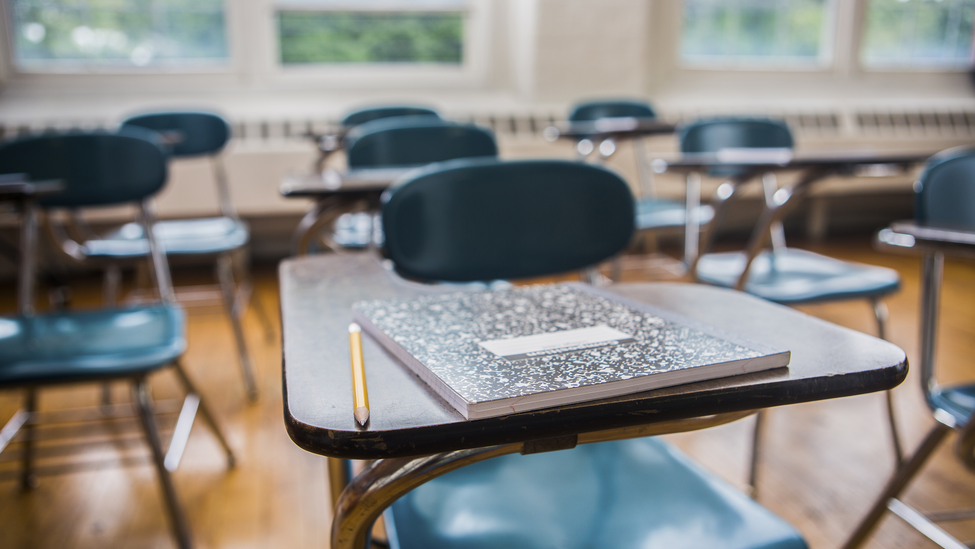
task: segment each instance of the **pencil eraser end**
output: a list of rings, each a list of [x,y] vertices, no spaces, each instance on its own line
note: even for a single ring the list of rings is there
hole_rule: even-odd
[[[351,323],[348,329],[350,333],[356,333],[361,332],[361,327],[356,323]]]

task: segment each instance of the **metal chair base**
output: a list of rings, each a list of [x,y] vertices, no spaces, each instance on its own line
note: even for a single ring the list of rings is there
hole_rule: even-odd
[[[171,474],[179,465],[196,416],[199,412],[226,453],[228,468],[233,468],[236,463],[236,458],[212,414],[179,363],[175,367],[176,374],[187,391],[167,451],[164,452],[154,405],[145,378],[139,378],[132,381],[134,415],[121,415],[114,413],[121,405],[102,405],[99,409],[106,419],[113,419],[138,417],[162,490],[175,540],[181,549],[194,547],[188,521],[177,497]],[[38,472],[35,461],[34,442],[34,432],[38,424],[35,418],[37,414],[37,388],[28,388],[25,408],[17,412],[0,431],[0,453],[4,450],[22,429],[25,433],[22,453],[20,479],[24,489],[36,488]],[[121,459],[111,462],[124,465],[139,463],[130,459]],[[67,468],[62,467],[50,472],[68,472]]]

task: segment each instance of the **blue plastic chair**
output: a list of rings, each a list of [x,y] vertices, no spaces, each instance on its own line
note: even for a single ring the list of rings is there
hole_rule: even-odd
[[[649,234],[678,231],[686,228],[687,213],[685,204],[678,200],[658,198],[653,181],[653,175],[649,168],[649,160],[644,137],[632,138],[634,152],[636,157],[641,194],[636,207],[636,229],[645,236]],[[640,119],[657,119],[657,114],[647,102],[634,100],[598,100],[580,103],[574,106],[569,115],[569,122],[588,122],[606,118],[628,117]],[[616,152],[616,146],[609,139],[597,145],[582,142],[589,140],[581,140],[577,145],[577,150],[582,157],[588,156],[587,151],[593,150],[598,151],[600,160],[605,162]],[[697,207],[694,213],[698,225],[705,225],[711,221],[714,211],[709,205]],[[687,257],[688,262],[694,258]]]
[[[648,119],[653,119],[657,117],[656,113],[650,105],[642,100],[597,100],[582,102],[574,105],[569,115],[569,122],[580,122],[593,121],[603,118],[613,118],[626,117]]]
[[[347,157],[347,163],[350,169],[420,166],[431,163],[466,157],[497,156],[498,150],[493,134],[487,130],[476,126],[445,121],[433,116],[404,114],[399,116],[389,116],[368,121],[353,127],[346,135],[343,142]],[[371,244],[378,236],[374,234],[374,219],[371,213],[344,213],[338,218],[331,229],[330,239],[334,244],[346,248],[363,248]]]
[[[967,547],[933,523],[942,520],[951,520],[951,514],[972,518],[972,510],[960,513],[949,511],[925,516],[898,499],[929,458],[952,431],[958,431],[959,435],[954,448],[956,455],[969,471],[975,472],[975,389],[975,383],[946,386],[938,383],[935,371],[935,352],[940,294],[945,253],[972,257],[971,250],[959,249],[948,248],[923,250],[921,321],[920,383],[923,394],[936,422],[914,452],[900,463],[885,488],[844,546],[848,549],[853,549],[861,545],[875,528],[888,508],[942,547],[959,548]],[[946,229],[975,237],[975,148],[960,148],[946,151],[930,158],[915,186],[915,223],[927,228]],[[897,250],[904,244],[889,229],[878,234],[878,240],[884,249]],[[908,248],[913,246],[913,239],[909,239]]]
[[[478,126],[450,122],[427,116],[401,116],[370,121],[356,126],[347,133],[343,142],[347,157],[349,169],[407,166],[419,166],[458,158],[479,157],[496,157],[499,151],[492,132]]]
[[[332,154],[338,151],[345,133],[355,126],[375,120],[404,116],[418,116],[439,119],[440,115],[434,110],[428,107],[404,105],[391,105],[387,106],[378,106],[359,109],[345,115],[340,123],[342,127],[340,131],[314,136],[319,153],[313,165],[313,173],[321,173],[325,167],[325,163]]]
[[[721,222],[752,176],[747,170],[719,168],[712,171],[709,175],[729,178],[718,193],[718,203],[714,221],[704,235],[701,255],[692,267],[693,276],[698,282],[738,289],[777,303],[791,305],[865,298],[871,303],[881,339],[885,336],[886,307],[881,299],[899,289],[900,279],[897,272],[891,269],[838,260],[803,250],[787,248],[781,223],[777,221],[755,226],[748,251],[742,252],[708,253]],[[692,123],[680,129],[680,145],[682,153],[713,153],[725,148],[793,148],[794,142],[787,125],[781,121],[758,118],[717,118]],[[749,482],[753,494],[757,493],[757,474],[761,429],[764,413],[760,412],[757,417]],[[895,457],[899,460],[902,453],[894,419],[891,394],[887,391],[888,414],[894,439]],[[762,180],[767,205],[771,205],[777,185],[772,174],[764,174]],[[772,250],[764,250],[753,243],[765,241],[765,235],[771,233]]]
[[[187,437],[197,410],[202,414],[226,452],[229,466],[233,466],[234,456],[201,397],[178,362],[186,347],[184,312],[173,302],[166,261],[153,237],[146,241],[163,300],[161,304],[127,307],[88,312],[59,312],[37,315],[30,314],[29,307],[20,316],[0,318],[0,389],[27,389],[26,407],[9,421],[0,438],[0,452],[21,427],[28,433],[22,444],[22,484],[29,488],[35,483],[34,430],[38,427],[32,415],[37,409],[37,389],[55,385],[125,380],[133,385],[134,405],[149,445],[176,540],[184,548],[192,545],[188,522],[180,506],[170,475],[179,462],[185,438],[171,441],[169,452],[164,454],[147,385],[147,376],[171,365],[188,393],[177,430]],[[139,202],[144,229],[153,225],[147,201],[166,182],[166,158],[155,133],[138,127],[113,133],[79,133],[23,139],[0,146],[0,173],[29,173],[33,179],[60,179],[66,186],[65,192],[42,200],[44,207],[100,206]],[[32,230],[33,216],[27,216],[24,230]]]
[[[394,117],[405,116],[427,116],[435,118],[441,118],[436,110],[427,107],[404,105],[391,105],[387,106],[382,106],[362,108],[347,114],[340,123],[344,128],[351,128],[358,125],[375,120]]]
[[[806,545],[795,530],[753,501],[700,468],[661,440],[644,439],[585,445],[569,450],[522,456],[503,456],[449,472],[419,487],[392,504],[384,516],[391,547],[398,549],[501,547],[519,549],[551,547],[677,548],[682,547],[805,549]],[[581,163],[550,160],[504,162],[492,159],[463,159],[429,166],[391,190],[383,206],[383,226],[386,233],[385,252],[400,273],[415,279],[461,281],[530,277],[582,269],[621,252],[632,236],[634,203],[627,183],[606,169]]]
[[[221,216],[211,218],[172,220],[162,221],[156,225],[156,234],[168,256],[189,257],[212,256],[215,262],[216,275],[220,285],[219,295],[233,330],[241,369],[245,383],[248,397],[252,402],[259,396],[253,362],[247,347],[241,322],[247,310],[246,303],[252,295],[249,276],[245,268],[235,269],[233,255],[244,249],[249,241],[249,228],[239,217],[231,195],[221,153],[232,136],[229,124],[217,114],[202,112],[163,112],[134,116],[124,121],[122,127],[141,127],[161,133],[170,146],[170,155],[175,158],[209,157],[212,166],[220,204]],[[145,253],[145,238],[137,224],[128,224],[90,243],[103,257],[132,258]],[[273,336],[272,324],[256,298],[253,302],[270,340]],[[117,279],[119,274],[108,271],[106,276]]]

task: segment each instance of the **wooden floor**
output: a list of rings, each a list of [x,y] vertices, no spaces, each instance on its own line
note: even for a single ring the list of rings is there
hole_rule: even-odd
[[[192,311],[189,317],[189,350],[183,362],[220,417],[240,462],[228,472],[215,439],[198,424],[174,481],[189,516],[199,548],[289,547],[328,547],[330,520],[324,459],[300,450],[289,439],[283,427],[280,379],[280,333],[269,342],[252,310],[244,326],[258,368],[262,399],[255,405],[246,404],[228,322],[218,309]],[[836,547],[845,539],[885,481],[893,466],[882,395],[873,395],[774,409],[769,415],[759,500],[799,529],[814,549]],[[126,467],[98,467],[83,471],[41,477],[39,487],[26,493],[8,476],[16,470],[17,446],[0,456],[0,512],[0,548],[173,547],[156,480],[133,424],[121,422],[106,430],[128,435],[122,442],[98,444],[80,456],[83,460],[124,459],[137,462]],[[975,351],[975,264],[951,260],[947,265],[943,305],[940,377],[948,382],[975,378],[969,362]],[[917,356],[918,263],[915,259],[876,254],[862,238],[816,248],[834,256],[894,267],[904,276],[904,289],[890,301],[890,340],[904,348],[914,364]],[[751,418],[721,428],[667,437],[707,467],[736,485],[745,479]],[[958,464],[946,443],[908,492],[905,500],[925,511],[975,505],[975,477]],[[933,423],[922,400],[915,372],[895,392],[904,440],[911,449]],[[873,334],[872,312],[864,301],[802,308],[806,313]],[[894,518],[886,518],[868,548],[935,547]],[[42,411],[98,404],[99,389],[93,388],[46,390],[41,397]],[[274,268],[256,271],[257,292],[277,327],[277,286]],[[97,305],[99,293],[98,279],[81,279],[74,287],[73,306]],[[164,372],[153,378],[154,396],[161,400],[179,395],[173,375]],[[21,394],[0,394],[0,421],[6,421],[20,405]],[[975,521],[946,524],[946,529],[967,541],[975,540]],[[13,310],[12,286],[0,286],[0,311]],[[45,443],[49,464],[61,465],[60,445]],[[129,401],[128,389],[121,385],[113,387],[115,401]],[[626,271],[627,280],[646,276],[638,271]]]

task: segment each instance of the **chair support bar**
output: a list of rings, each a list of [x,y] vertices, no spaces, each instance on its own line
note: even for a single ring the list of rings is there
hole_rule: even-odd
[[[968,547],[957,540],[945,531],[911,507],[896,499],[891,499],[888,504],[888,509],[913,527],[929,539],[944,549],[968,549]]]
[[[448,452],[424,457],[387,459],[374,462],[361,473],[342,491],[334,511],[331,544],[332,549],[363,549],[367,547],[371,527],[386,508],[402,496],[420,485],[449,472],[477,462],[523,451],[523,443],[512,444]],[[650,436],[703,429],[731,422],[750,415],[753,411],[745,411],[621,428],[578,435],[578,444],[583,444]],[[331,479],[338,468],[337,460],[330,459],[329,470]]]
[[[843,549],[855,549],[864,543],[877,525],[887,508],[890,501],[896,498],[913,478],[951,429],[950,427],[938,422],[927,435],[919,447],[911,457],[900,465],[865,517],[861,521],[857,528],[843,546]]]
[[[4,426],[0,431],[0,452],[2,452],[16,435],[19,431],[21,427],[25,425],[30,418],[30,414],[24,409],[19,409]]]
[[[170,472],[174,472],[178,467],[185,449],[199,406],[200,402],[199,396],[194,393],[190,393],[186,397],[181,411],[172,435],[171,441],[165,457],[164,464],[165,468]]]

